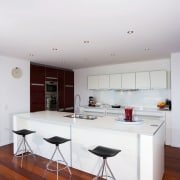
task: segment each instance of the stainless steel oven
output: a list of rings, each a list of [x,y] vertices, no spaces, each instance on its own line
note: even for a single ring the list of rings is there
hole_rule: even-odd
[[[58,109],[58,82],[54,81],[46,81],[45,84],[45,108],[46,110],[57,111]]]
[[[45,81],[45,93],[48,94],[57,94],[58,90],[58,82],[54,81]]]

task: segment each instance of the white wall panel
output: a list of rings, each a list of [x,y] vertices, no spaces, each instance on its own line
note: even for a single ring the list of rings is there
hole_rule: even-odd
[[[180,53],[173,53],[171,57],[171,86],[172,106],[172,146],[179,147],[180,147],[180,112],[180,79],[179,81],[180,75]]]
[[[10,58],[2,56],[0,56],[0,80],[1,84],[0,91],[0,145],[3,145],[8,144],[12,142],[12,115],[16,113],[25,112],[29,112],[30,106],[30,85],[29,87],[30,81],[30,62],[27,60],[23,60],[14,58]],[[17,67],[21,68],[22,72],[22,77],[17,79],[13,77],[12,78],[11,72],[13,68],[14,68]]]

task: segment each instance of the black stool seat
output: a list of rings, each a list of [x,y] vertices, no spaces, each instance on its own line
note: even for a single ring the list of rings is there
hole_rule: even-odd
[[[14,157],[21,157],[21,168],[22,166],[22,165],[24,157],[31,155],[34,157],[35,160],[36,158],[29,144],[28,145],[28,141],[26,139],[26,135],[28,135],[36,132],[37,131],[33,131],[26,129],[22,129],[20,130],[13,130],[11,131],[18,135],[20,135],[22,139],[21,138],[21,142],[20,142],[16,152],[14,155]],[[13,162],[14,160],[16,158],[13,158]]]
[[[25,129],[20,129],[22,130],[16,130],[18,131],[13,130],[13,132],[19,135],[20,135],[24,136],[32,133],[35,133],[35,131],[33,131]]]
[[[111,170],[108,164],[107,159],[108,157],[112,157],[116,155],[120,152],[121,152],[121,150],[115,149],[110,148],[102,146],[98,146],[91,150],[90,148],[88,151],[94,154],[103,158],[103,161],[101,166],[96,177],[93,178],[93,180],[98,180],[100,176],[101,180],[102,178],[107,180],[107,179],[111,178],[110,179],[116,180],[116,179]],[[108,174],[108,170],[110,174],[109,176]]]
[[[112,157],[119,153],[120,151],[121,153],[121,150],[113,149],[102,146],[98,146],[92,150],[88,150],[91,152],[96,155],[104,158],[105,159],[108,157]]]
[[[70,139],[62,138],[63,137],[53,136],[55,137],[47,138],[43,138],[43,139],[52,144],[55,144],[57,146],[60,144],[64,143],[68,141],[70,141]]]

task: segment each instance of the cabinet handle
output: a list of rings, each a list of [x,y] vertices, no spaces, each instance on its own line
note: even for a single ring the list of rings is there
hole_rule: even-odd
[[[75,108],[73,107],[66,107],[65,110],[73,110]]]
[[[46,79],[56,79],[57,80],[59,78],[53,77],[46,77]]]
[[[34,83],[30,84],[33,86],[44,86],[44,84]]]
[[[74,85],[65,85],[65,87],[74,87]]]

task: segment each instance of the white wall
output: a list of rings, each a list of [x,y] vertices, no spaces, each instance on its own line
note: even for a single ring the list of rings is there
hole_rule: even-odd
[[[172,146],[179,147],[180,147],[180,53],[173,53],[171,57],[171,83],[172,91],[171,89],[172,99]]]
[[[104,91],[100,91],[88,90],[87,87],[87,77],[88,75],[109,74],[121,73],[130,72],[147,71],[158,70],[167,70],[168,72],[169,78],[170,80],[170,59],[161,59],[157,60],[154,60],[141,62],[131,63],[113,65],[105,66],[94,67],[90,68],[76,69],[74,70],[75,76],[75,94],[80,94],[81,98],[81,105],[88,105],[89,97],[89,96],[93,96],[96,97],[96,100],[106,104],[118,104],[122,105],[141,106],[151,107],[154,106],[156,107],[158,101],[165,100],[166,98],[170,98],[170,89],[166,90],[149,90],[130,92],[124,92],[108,90]]]
[[[12,118],[13,114],[23,112],[29,112],[30,108],[30,62],[27,60],[23,60],[19,59],[0,56],[0,84],[1,82],[0,89],[0,146],[11,143],[12,141]],[[22,72],[22,77],[17,79],[12,77],[11,72],[11,70],[16,67],[17,67],[21,68]]]

